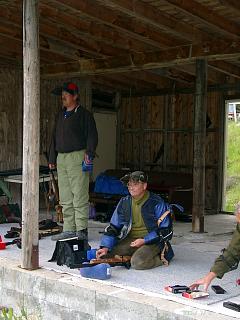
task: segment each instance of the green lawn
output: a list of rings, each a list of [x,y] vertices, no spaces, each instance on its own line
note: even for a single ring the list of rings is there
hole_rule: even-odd
[[[226,194],[226,205],[225,210],[233,212],[235,207],[236,203],[240,201],[240,123],[236,123],[232,121],[228,121],[228,132],[227,155],[227,182],[226,189],[227,187]]]

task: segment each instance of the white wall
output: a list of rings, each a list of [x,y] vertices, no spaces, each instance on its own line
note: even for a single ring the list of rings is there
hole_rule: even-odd
[[[101,172],[105,171],[107,169],[115,169],[116,157],[116,124],[117,122],[116,117],[116,113],[94,113],[94,117],[96,122],[98,132],[98,136],[99,140],[97,149],[96,151],[99,157],[94,158],[94,162],[93,179],[95,180],[96,176]]]

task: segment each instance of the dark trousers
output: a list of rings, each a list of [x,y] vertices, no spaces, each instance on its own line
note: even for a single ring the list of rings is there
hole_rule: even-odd
[[[139,248],[136,248],[130,247],[130,243],[137,239],[133,239],[129,237],[127,237],[127,238],[119,242],[109,254],[108,256],[111,257],[117,255],[128,255],[132,256],[131,259],[131,267],[138,270],[150,269],[153,268],[163,265],[163,263],[160,258],[160,250],[158,246],[159,245],[154,244],[150,245],[144,245]]]

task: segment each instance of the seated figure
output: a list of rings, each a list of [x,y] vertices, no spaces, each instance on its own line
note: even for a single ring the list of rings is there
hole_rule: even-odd
[[[110,257],[117,255],[131,256],[131,266],[135,269],[148,269],[164,265],[168,265],[174,254],[170,242],[173,234],[171,212],[172,206],[165,202],[159,195],[152,193],[147,190],[147,183],[148,177],[143,171],[135,171],[124,176],[121,181],[127,184],[130,196],[128,195],[120,200],[112,216],[110,223],[106,228],[100,243],[100,248],[97,252],[97,258]],[[177,207],[181,210],[180,206]]]

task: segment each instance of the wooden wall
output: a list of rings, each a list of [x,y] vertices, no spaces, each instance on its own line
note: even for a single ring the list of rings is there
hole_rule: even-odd
[[[158,171],[171,171],[192,172],[193,156],[193,112],[194,94],[176,94],[174,95],[166,95],[146,97],[133,97],[123,98],[119,109],[117,151],[117,168],[128,167],[132,169],[140,169]],[[0,67],[0,170],[14,169],[22,166],[22,78],[21,70],[10,68]],[[222,93],[210,92],[208,96],[208,103],[207,112],[212,122],[206,136],[206,209],[216,212],[219,201],[219,173],[221,169],[221,147],[223,135],[222,120],[224,102]],[[44,152],[48,150],[55,116],[61,106],[60,98],[51,94],[51,89],[67,80],[47,80],[41,79],[40,145],[40,164],[46,164]],[[80,85],[82,101],[90,110],[91,106],[91,82],[87,79],[71,79]]]
[[[22,144],[20,145],[19,143],[22,139],[22,92],[20,82],[21,84],[21,74],[19,70],[5,67],[1,67],[0,70],[0,170],[4,170],[12,168],[16,168],[21,166],[22,148]]]
[[[16,68],[2,67],[1,65],[0,70],[0,171],[8,170],[22,167],[22,150],[23,104],[22,71]],[[47,164],[45,157],[44,152],[48,151],[52,133],[55,117],[61,106],[61,98],[53,95],[50,93],[56,86],[60,86],[64,81],[73,81],[78,84],[80,89],[81,103],[89,109],[91,109],[91,83],[87,78],[81,79],[76,79],[46,80],[41,80],[40,121],[40,164],[45,165]]]
[[[193,154],[194,94],[176,94],[174,95],[168,95],[145,97],[134,97],[122,99],[119,117],[119,140],[118,168],[127,167],[133,170],[141,169],[155,171],[166,171],[191,173],[193,166]],[[207,130],[206,141],[206,210],[217,212],[219,190],[218,175],[219,174],[220,160],[219,156],[221,139],[220,134],[220,117],[223,106],[223,97],[221,93],[212,92],[208,94],[208,103],[207,112],[212,124]]]

